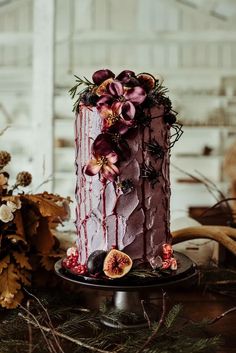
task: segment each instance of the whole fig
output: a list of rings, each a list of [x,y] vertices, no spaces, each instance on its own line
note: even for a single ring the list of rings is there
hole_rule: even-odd
[[[97,250],[93,252],[92,252],[88,258],[87,263],[88,272],[93,275],[98,274],[102,274],[103,270],[103,268],[104,260],[107,254],[107,252],[102,250]]]
[[[103,270],[106,276],[110,278],[118,278],[122,277],[127,274],[130,270],[132,266],[132,261],[130,257],[126,254],[125,253],[115,249],[112,249],[107,255],[104,261]]]
[[[155,86],[155,82],[156,82],[155,78],[151,75],[146,73],[140,73],[141,74],[137,75],[137,78],[141,85],[144,89],[147,92],[151,91]]]

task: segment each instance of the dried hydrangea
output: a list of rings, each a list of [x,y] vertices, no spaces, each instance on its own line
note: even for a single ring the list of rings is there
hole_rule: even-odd
[[[9,152],[5,151],[0,151],[0,168],[2,168],[6,166],[10,161],[11,160],[11,156]]]
[[[31,184],[32,180],[32,176],[29,172],[25,171],[21,172],[20,171],[17,175],[16,180],[16,184],[17,186],[21,186],[25,187]]]

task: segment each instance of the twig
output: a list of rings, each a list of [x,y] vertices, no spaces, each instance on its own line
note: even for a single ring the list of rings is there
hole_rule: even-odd
[[[47,183],[51,182],[53,179],[53,174],[49,175],[47,179],[46,179],[35,188],[34,193],[36,193],[41,187]]]
[[[43,305],[39,299],[34,295],[31,293],[25,288],[24,287],[25,292],[36,300],[45,313],[48,319],[48,322],[49,326],[52,330],[53,337],[55,341],[55,342],[59,349],[61,353],[65,353],[64,352],[56,336],[53,334],[54,330],[53,330],[54,328],[50,317],[47,310]]]
[[[6,109],[2,103],[0,103],[0,112],[1,110],[4,116],[5,114],[6,122],[8,123],[12,123],[13,121],[13,117],[11,115]]]
[[[236,284],[236,280],[221,280],[217,281],[211,281],[207,282],[207,285],[223,285],[232,284]]]
[[[229,205],[229,201],[235,201],[236,199],[236,198],[226,198],[224,199],[223,199],[219,201],[215,204],[212,206],[208,208],[203,212],[202,213],[200,216],[204,216],[207,212],[215,208],[221,204],[224,203],[226,203],[226,205]],[[230,215],[231,215],[233,211],[232,211],[231,207],[230,210],[231,210]]]
[[[201,179],[197,177],[192,174],[185,171],[181,168],[172,163],[171,164],[172,166],[179,171],[188,176],[197,182],[203,184],[211,195],[212,195],[215,200],[218,201],[218,200],[213,191],[211,185],[210,187],[208,183],[207,183]]]
[[[101,353],[115,353],[118,351],[109,351],[100,349],[87,344],[77,339],[75,339],[66,335],[55,330],[40,324],[39,323],[32,320],[20,313],[19,312],[19,316],[23,318],[26,322],[28,322],[35,327],[45,332],[49,333],[53,334],[52,333],[61,338],[76,344],[78,346],[86,348],[91,351]]]
[[[223,192],[219,189],[215,183],[201,173],[202,172],[196,171],[203,179],[207,183],[213,186],[218,193],[220,197],[220,198],[223,202],[225,199],[226,206],[229,213],[229,216],[232,223],[233,221],[232,209],[229,203],[227,198],[225,196]]]
[[[1,137],[10,126],[8,124],[5,128],[0,131],[0,135]]]
[[[151,326],[151,322],[149,317],[145,309],[144,302],[144,300],[141,300],[141,304],[143,311],[144,317],[147,321],[149,329]]]
[[[29,341],[29,353],[32,353],[32,328],[30,323],[28,323],[28,327]],[[30,301],[27,301],[27,309],[29,312],[30,302]],[[29,319],[29,315],[28,313],[28,317]]]
[[[235,311],[236,311],[236,306],[231,308],[219,315],[215,318],[209,321],[208,320],[208,325],[211,325],[215,323],[227,315]]]
[[[157,335],[164,321],[165,316],[166,312],[166,299],[165,301],[166,294],[167,293],[163,292],[162,303],[162,313],[159,321],[157,325],[157,326],[153,332],[144,343],[141,347],[136,353],[143,353],[143,351],[152,341]]]
[[[200,217],[202,217],[210,210],[216,207],[222,203],[224,202],[226,205],[228,211],[228,215],[230,219],[231,222],[233,222],[233,211],[228,201],[235,200],[235,198],[226,198],[223,192],[219,189],[215,183],[198,171],[194,171],[202,178],[197,177],[192,174],[185,171],[172,163],[173,167],[191,178],[196,181],[203,184],[211,195],[214,197],[217,202],[216,204],[209,208],[200,215]],[[214,192],[213,191],[217,192],[220,198],[220,201],[216,196]]]
[[[26,322],[38,327],[39,328],[46,343],[48,347],[50,352],[52,353],[56,353],[53,347],[52,348],[50,342],[47,338],[43,330],[41,329],[40,324],[36,317],[28,310],[24,307],[19,304],[19,307],[26,312],[27,316],[31,316],[33,320],[27,318],[27,317],[20,313],[18,315],[21,317],[25,318]]]

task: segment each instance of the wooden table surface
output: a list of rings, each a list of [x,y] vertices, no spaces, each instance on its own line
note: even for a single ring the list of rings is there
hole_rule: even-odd
[[[204,292],[202,289],[193,288],[190,290],[168,291],[168,300],[174,304],[179,303],[183,304],[184,315],[194,321],[200,321],[207,318],[211,319],[215,318],[236,305],[236,298],[230,297],[207,291]],[[210,337],[217,335],[221,336],[224,342],[220,348],[215,352],[220,353],[236,353],[236,311],[234,311],[219,320],[213,324],[207,327],[207,334]]]

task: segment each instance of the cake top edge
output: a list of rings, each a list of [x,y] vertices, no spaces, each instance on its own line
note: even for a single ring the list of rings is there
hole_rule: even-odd
[[[165,109],[165,113],[171,113],[173,114],[171,118],[166,118],[168,124],[176,122],[177,113],[172,108],[172,104],[170,99],[167,95],[168,89],[162,85],[162,80],[159,78],[155,78],[152,74],[144,72],[136,75],[134,71],[128,70],[124,70],[116,76],[110,69],[102,69],[94,72],[92,76],[92,80],[90,80],[85,77],[82,78],[75,75],[76,83],[69,91],[69,92],[73,100],[76,96],[73,111],[78,111],[81,105],[85,106],[96,107],[101,110],[103,106],[110,105],[115,102],[120,102],[112,107],[118,110],[122,102],[126,109],[126,113],[130,116],[135,114],[134,108],[141,105],[149,108],[153,106],[158,106],[162,105]]]
[[[95,107],[101,119],[101,132],[92,143],[92,158],[85,167],[84,172],[89,176],[93,176],[102,170],[104,171],[103,176],[107,180],[114,181],[119,173],[117,166],[122,160],[128,160],[130,151],[127,141],[130,137],[135,136],[136,131],[142,131],[148,127],[150,131],[153,119],[159,119],[165,125],[167,130],[173,128],[173,134],[169,133],[170,139],[170,143],[168,149],[173,147],[183,133],[182,126],[177,120],[177,112],[173,109],[171,100],[167,95],[168,89],[162,85],[162,80],[155,78],[152,74],[144,72],[136,75],[134,71],[128,70],[124,70],[117,75],[108,69],[101,69],[93,73],[91,81],[85,77],[82,78],[75,75],[76,83],[69,91],[72,99],[76,99],[74,105],[74,110],[78,115],[84,107],[92,111]],[[159,156],[163,151],[158,141],[151,139],[146,147],[150,153],[155,153]]]

